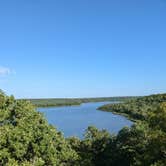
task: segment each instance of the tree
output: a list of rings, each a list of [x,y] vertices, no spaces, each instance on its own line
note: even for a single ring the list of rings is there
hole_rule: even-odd
[[[0,96],[0,156],[0,165],[12,165],[13,162],[16,165],[51,165],[55,166],[64,165],[64,166],[71,165],[79,158],[75,151],[71,149],[71,147],[60,132],[59,132],[53,127],[48,124],[41,113],[37,112],[29,102],[14,100],[13,96],[9,97],[1,93]]]
[[[165,95],[156,96],[152,96],[137,100],[136,103],[131,102],[126,105],[120,104],[114,107],[119,109],[126,108],[125,112],[132,113],[128,110],[132,108],[137,108],[135,113],[132,115],[136,115],[141,109],[141,116],[145,114],[147,117],[138,121],[132,126],[123,128],[117,135],[111,135],[105,130],[99,130],[95,127],[91,126],[87,129],[83,140],[74,137],[65,139],[61,133],[56,130],[53,126],[49,125],[41,113],[37,112],[30,103],[22,100],[15,100],[13,96],[8,97],[2,92],[0,92],[0,165],[5,166],[15,166],[19,165],[22,166],[42,166],[46,165],[53,166],[128,166],[165,166],[166,160],[166,103],[160,103],[165,99]],[[148,102],[148,107],[144,104]],[[149,106],[151,102],[152,106]]]

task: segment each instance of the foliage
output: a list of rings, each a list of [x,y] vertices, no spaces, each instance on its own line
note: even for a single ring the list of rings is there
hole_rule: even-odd
[[[69,141],[74,150],[81,156],[81,161],[83,161],[83,166],[121,166],[123,163],[123,166],[164,166],[166,162],[166,128],[165,124],[166,120],[166,104],[162,104],[162,105],[158,107],[153,111],[150,112],[147,121],[140,121],[134,124],[131,128],[127,127],[123,128],[116,136],[110,134],[104,130],[100,131],[93,127],[89,127],[87,131],[83,140],[80,140],[76,138],[71,138]]]
[[[105,105],[99,108],[101,110],[115,113],[122,114],[133,120],[144,120],[148,117],[148,113],[149,111],[153,111],[159,104],[166,101],[166,94],[157,94],[159,95],[154,95],[138,98],[127,101],[123,103],[115,104],[111,104]]]
[[[112,142],[113,142],[114,136],[111,136],[106,130],[102,130],[100,131],[96,128],[92,126],[90,126],[86,131],[85,135],[83,140],[79,140],[78,138],[69,138],[68,140],[71,145],[76,152],[80,155],[80,165],[83,166],[96,166],[107,165],[108,161],[104,159],[106,159],[108,155],[104,152],[108,145]]]
[[[105,97],[101,98],[57,98],[41,99],[23,99],[29,101],[37,107],[42,107],[59,106],[64,106],[79,105],[83,103],[91,102],[95,102],[110,101],[125,101],[127,100],[137,98],[135,97]]]
[[[65,139],[61,133],[57,131],[54,127],[49,125],[41,113],[37,112],[31,104],[23,100],[15,100],[13,96],[8,97],[2,92],[0,92],[0,165],[5,166],[84,166],[157,166],[166,166],[166,103],[161,102],[165,100],[165,95],[160,96],[147,97],[129,102],[131,103],[140,104],[140,110],[143,110],[142,105],[147,104],[148,108],[143,111],[146,116],[145,120],[138,121],[131,127],[125,127],[116,135],[111,135],[105,130],[99,130],[92,126],[88,127],[82,140],[78,138],[73,137]],[[142,115],[142,111],[138,111]],[[132,106],[128,106],[129,109]]]
[[[71,147],[64,138],[61,133],[51,126],[47,124],[46,120],[43,117],[39,112],[36,112],[32,105],[28,102],[22,101],[18,101],[13,98],[13,96],[9,97],[5,96],[1,93],[0,98],[1,105],[0,106],[0,165],[12,165],[14,162],[16,166],[17,165],[72,165],[75,160],[77,160],[78,156],[71,148]]]

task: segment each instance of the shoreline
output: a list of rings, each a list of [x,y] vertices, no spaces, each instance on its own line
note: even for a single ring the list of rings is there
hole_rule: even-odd
[[[109,111],[102,109],[104,110],[100,109],[100,107],[97,109],[104,112],[108,112],[113,113],[113,114],[122,116],[131,121],[134,122],[134,123],[140,121],[138,120],[137,120],[129,116],[131,115],[123,113],[122,113],[110,110]]]
[[[19,99],[17,100],[22,100],[29,101],[36,107],[55,107],[68,106],[81,105],[82,103],[97,102],[124,102],[131,99],[137,98],[139,97],[133,96],[126,96],[122,97],[107,97],[91,98],[51,98],[39,99],[41,98],[37,99]]]

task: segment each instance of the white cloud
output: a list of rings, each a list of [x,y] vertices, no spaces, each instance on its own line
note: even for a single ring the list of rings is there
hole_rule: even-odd
[[[3,76],[8,75],[12,73],[11,71],[12,70],[6,67],[0,67],[0,76]]]

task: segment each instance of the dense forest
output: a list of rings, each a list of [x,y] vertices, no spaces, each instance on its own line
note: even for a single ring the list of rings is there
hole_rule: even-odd
[[[129,102],[126,103],[136,103],[138,110],[133,110],[136,112],[140,112],[141,116],[140,121],[137,121],[131,128],[125,127],[116,135],[112,135],[105,130],[99,130],[93,126],[88,127],[82,140],[74,137],[65,139],[61,132],[57,131],[53,126],[49,125],[41,113],[37,112],[34,107],[30,102],[23,100],[17,100],[12,96],[7,96],[2,92],[0,92],[0,165],[5,166],[165,166],[166,164],[166,103],[162,102],[165,100],[165,95],[147,97]],[[140,105],[140,110],[136,102],[144,100],[145,106]],[[147,112],[145,117],[142,121],[143,112]]]
[[[155,108],[161,104],[159,103],[166,102],[166,94],[156,94],[158,95],[153,95],[142,97],[140,97],[135,99],[129,100],[125,102],[117,104],[111,104],[105,105],[99,108],[99,110],[100,110],[117,113],[118,114],[122,114],[126,116],[130,119],[135,120],[145,120],[149,116],[149,112],[153,111],[153,109],[157,109]]]
[[[37,107],[45,107],[60,106],[64,106],[79,105],[83,103],[91,102],[95,102],[112,101],[124,101],[137,98],[138,97],[131,97],[125,96],[127,97],[108,97],[92,98],[57,98],[35,99],[23,99],[29,101],[34,105]]]

